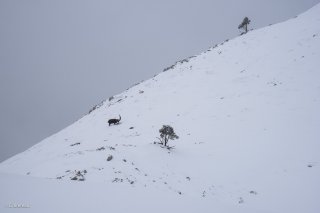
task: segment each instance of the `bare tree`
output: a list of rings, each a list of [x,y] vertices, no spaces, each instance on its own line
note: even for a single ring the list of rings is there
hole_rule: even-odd
[[[247,17],[245,17],[242,22],[238,27],[238,29],[244,29],[246,34],[248,31],[248,25],[250,24],[251,20]]]

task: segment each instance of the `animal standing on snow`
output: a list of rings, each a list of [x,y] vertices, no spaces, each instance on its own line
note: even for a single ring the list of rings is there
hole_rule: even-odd
[[[109,119],[108,121],[109,127],[111,124],[115,124],[114,125],[119,123],[121,119],[121,117],[119,114],[119,119],[113,118],[114,119]]]

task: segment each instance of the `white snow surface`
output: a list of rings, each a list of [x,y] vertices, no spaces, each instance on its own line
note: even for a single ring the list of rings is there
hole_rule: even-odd
[[[93,111],[65,129],[0,164],[0,212],[13,212],[21,210],[9,207],[13,203],[31,205],[24,210],[31,212],[87,212],[91,210],[98,212],[161,212],[165,211],[198,212],[231,212],[320,213],[320,5],[288,21],[256,30],[218,45],[194,57],[176,63],[172,68],[136,85],[104,102]],[[168,142],[174,149],[168,150],[155,143],[162,125],[171,125],[180,139]],[[122,118],[119,124],[108,126],[107,119],[118,118],[119,114]],[[84,181],[71,180],[79,170]],[[112,154],[112,160],[106,160]]]

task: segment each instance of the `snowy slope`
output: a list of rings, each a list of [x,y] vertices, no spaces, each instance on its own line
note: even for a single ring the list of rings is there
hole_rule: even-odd
[[[105,199],[115,199],[111,194],[118,190],[128,190],[129,194],[134,192],[137,196],[130,197],[132,202],[143,197],[147,200],[155,193],[166,198],[167,205],[178,206],[183,198],[192,206],[197,206],[208,207],[207,211],[231,212],[235,211],[256,212],[319,212],[320,182],[320,112],[320,4],[301,15],[288,21],[251,32],[213,47],[197,56],[179,62],[153,78],[136,85],[104,102],[91,112],[72,125],[25,151],[0,164],[0,172],[54,179],[49,184],[72,189],[74,183],[86,189],[99,183],[108,194]],[[176,148],[169,151],[154,143],[159,135],[158,130],[165,124],[172,125],[180,138],[169,143]],[[120,114],[122,118],[120,125],[108,126],[107,120]],[[70,181],[79,170],[83,176],[84,182]],[[10,175],[2,175],[3,184],[10,184]],[[29,177],[31,183],[38,179]],[[186,211],[192,212],[191,208],[185,207]],[[111,154],[112,160],[106,161]]]

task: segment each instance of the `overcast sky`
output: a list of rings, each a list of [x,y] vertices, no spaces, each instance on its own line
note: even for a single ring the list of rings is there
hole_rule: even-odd
[[[235,37],[239,34],[237,27],[246,15],[252,20],[250,28],[259,28],[288,19],[295,16],[317,4],[320,0],[176,0],[126,0],[0,0],[0,141],[0,162],[20,152],[69,125],[88,112],[91,107],[103,100],[124,90],[135,83],[151,77],[176,61],[201,52],[219,42]]]

